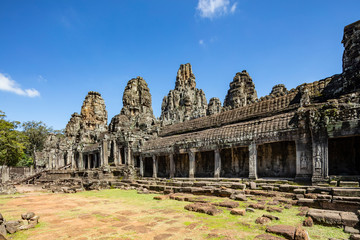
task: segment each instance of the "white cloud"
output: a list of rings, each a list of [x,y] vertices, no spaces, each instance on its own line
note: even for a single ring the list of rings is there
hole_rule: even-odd
[[[30,97],[36,97],[40,96],[40,93],[35,89],[23,89],[13,80],[9,77],[5,76],[4,74],[0,73],[0,90],[5,91],[11,92],[20,95]]]
[[[39,83],[46,83],[47,81],[47,79],[41,75],[38,75],[37,79]]]
[[[204,44],[204,40],[199,40],[199,44],[202,45]]]
[[[235,2],[232,6],[230,10],[231,13],[234,13],[236,9],[237,6],[237,2]]]
[[[230,12],[233,13],[236,9],[237,5],[236,1],[230,8],[230,0],[199,0],[198,3],[197,9],[200,13],[200,16],[204,18],[212,18],[227,14]]]

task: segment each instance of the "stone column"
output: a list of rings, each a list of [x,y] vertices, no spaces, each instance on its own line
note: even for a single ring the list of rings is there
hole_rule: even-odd
[[[88,168],[86,169],[90,169],[91,167],[91,154],[87,154],[87,156]]]
[[[126,165],[130,164],[128,162],[128,148],[126,147],[122,148],[124,149],[124,164]]]
[[[97,168],[98,166],[98,154],[96,153],[92,155],[94,156],[93,164],[93,168]]]
[[[144,177],[144,164],[143,160],[142,155],[139,156],[140,160],[140,176],[143,177]]]
[[[132,157],[131,148],[129,145],[127,148],[127,164],[129,165],[133,165]]]
[[[115,166],[118,166],[119,164],[118,151],[118,147],[116,141],[113,141],[113,154],[114,162]]]
[[[189,178],[194,178],[195,172],[195,153],[192,151],[191,150],[188,154],[189,158]]]
[[[121,154],[121,150],[123,149],[118,147],[118,161],[119,165],[123,164],[122,160],[123,161]]]
[[[235,159],[234,149],[232,146],[231,150],[231,153],[232,165],[234,168],[236,173],[239,173],[240,171],[239,160],[237,155]]]
[[[249,179],[257,179],[257,146],[255,142],[254,142],[249,145]]]
[[[215,162],[214,167],[215,165],[214,174],[214,178],[220,178],[221,168],[221,158],[219,149],[215,149],[214,152],[214,156]]]
[[[156,155],[154,155],[152,156],[153,162],[153,178],[157,178],[158,166],[157,158]]]
[[[68,156],[70,159],[71,165],[71,169],[75,169],[76,167],[74,155],[72,151],[70,151],[68,152]]]
[[[324,137],[323,138],[313,139],[312,146],[312,176],[312,182],[316,182],[323,181],[328,177],[328,139]]]
[[[8,166],[4,165],[2,166],[0,166],[0,170],[2,183],[9,181],[10,177],[10,168]]]
[[[54,165],[54,169],[58,169],[58,159],[56,155],[55,156],[55,152],[53,158]]]
[[[309,180],[311,179],[312,171],[312,151],[311,146],[306,139],[299,139],[295,141],[296,147],[296,179],[301,181]]]
[[[86,168],[83,166],[85,166],[83,157],[83,153],[81,152],[79,152],[79,160],[78,158],[79,169],[83,170],[84,169]]]
[[[108,164],[108,144],[107,140],[103,140],[102,145],[102,150],[101,165],[103,166],[107,166]]]
[[[175,165],[173,153],[172,152],[169,156],[170,166],[170,178],[174,178],[175,172]]]

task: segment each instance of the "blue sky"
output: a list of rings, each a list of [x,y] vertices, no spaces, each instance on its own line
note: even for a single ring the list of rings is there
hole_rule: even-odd
[[[360,19],[360,0],[337,1],[325,0],[310,1],[266,0],[172,0],[70,1],[34,1],[0,0],[0,110],[5,112],[9,120],[27,121],[31,120],[42,121],[56,129],[64,129],[73,112],[80,112],[82,103],[88,91],[97,91],[101,93],[106,103],[110,122],[111,118],[120,112],[122,105],[122,94],[128,80],[141,75],[148,83],[152,96],[154,115],[160,117],[162,98],[174,87],[176,75],[179,65],[190,62],[196,77],[197,87],[203,89],[208,100],[212,97],[219,97],[222,103],[235,73],[246,69],[253,79],[259,97],[269,93],[273,85],[283,83],[289,89],[305,82],[312,82],[341,72],[342,56],[343,48],[341,42],[344,26]]]

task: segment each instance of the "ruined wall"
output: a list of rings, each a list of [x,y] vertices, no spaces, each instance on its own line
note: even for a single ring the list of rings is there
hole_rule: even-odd
[[[86,96],[81,109],[81,114],[73,113],[65,129],[65,136],[59,135],[49,134],[44,144],[44,149],[40,152],[36,152],[35,157],[37,167],[46,167],[50,169],[55,169],[73,163],[81,164],[78,159],[74,159],[77,155],[79,158],[79,152],[82,151],[85,145],[93,144],[102,140],[103,135],[107,130],[107,113],[105,103],[100,93],[96,92],[90,91]]]
[[[165,178],[169,178],[170,174],[170,161],[169,156],[158,156],[157,160],[158,162],[158,170],[157,177]]]
[[[174,156],[175,172],[174,177],[189,177],[189,157],[187,153],[183,154],[174,154]]]
[[[32,166],[30,167],[16,167],[0,166],[0,184],[3,184],[9,181],[14,182],[18,181],[24,178],[24,177],[28,177],[36,173],[36,171]]]
[[[51,168],[56,168],[60,167],[65,166],[65,158],[67,158],[67,156],[65,156],[66,151],[71,148],[71,143],[66,142],[70,139],[64,137],[60,135],[56,135],[52,133],[50,133],[47,137],[44,144],[44,149],[40,152],[36,152],[35,154],[36,166],[39,167],[46,168],[44,167]]]
[[[207,108],[207,101],[203,90],[196,88],[195,76],[193,74],[191,65],[188,63],[180,65],[176,78],[175,89],[169,91],[168,95],[164,97],[162,104],[162,110],[161,114],[160,119],[163,125],[167,125],[181,122],[192,119],[201,117],[206,116]]]
[[[231,148],[221,149],[220,153],[221,157],[221,177],[231,178],[248,177],[249,175],[249,151],[248,147],[233,147],[235,148]]]
[[[295,177],[296,171],[296,150],[294,142],[287,142],[283,142],[267,143],[268,144],[259,145],[257,151],[257,172],[259,177],[288,177],[292,178]]]
[[[195,155],[195,177],[214,177],[215,162],[214,157],[214,151],[207,151],[203,152],[196,152]]]

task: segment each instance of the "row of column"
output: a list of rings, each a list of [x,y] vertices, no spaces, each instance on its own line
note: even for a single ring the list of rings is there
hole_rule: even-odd
[[[87,163],[83,162],[83,165],[85,169],[91,169],[96,168],[101,166],[100,160],[101,161],[98,157],[98,153],[86,153],[88,154],[83,154],[83,161],[87,161],[85,162]]]
[[[328,177],[328,166],[327,168],[328,160],[328,156],[327,139],[320,141],[311,142],[299,139],[299,140],[295,141],[296,153],[296,174],[295,178],[300,179],[308,179],[310,178],[314,181],[321,180]],[[254,142],[248,146],[249,154],[249,179],[257,179],[258,145]],[[221,160],[220,149],[214,149],[214,178],[220,178],[221,170]],[[195,174],[195,151],[188,151],[189,163],[189,178],[194,178]],[[170,163],[170,178],[173,178],[175,174],[174,154],[170,153],[169,155]],[[153,177],[156,178],[158,171],[158,166],[157,155],[152,155],[153,165]],[[143,156],[140,154],[140,175],[144,176],[145,165]]]
[[[114,164],[117,166],[124,164],[129,165],[133,165],[134,163],[133,157],[132,156],[132,152],[130,147],[119,148],[119,147],[116,142],[117,141],[113,141],[112,144],[112,155],[114,159]],[[123,148],[124,153],[123,151],[124,156],[123,157],[121,152]]]
[[[219,149],[215,149],[217,150],[214,150],[215,158],[215,168],[214,175],[215,179],[220,177],[221,167],[221,158]],[[188,151],[189,157],[189,178],[194,178],[195,174],[195,152],[191,151],[189,153]],[[169,154],[170,164],[170,178],[174,178],[175,173],[175,169],[174,154]],[[151,177],[157,178],[158,168],[158,164],[157,157],[156,155],[152,155],[153,165],[153,176]],[[144,160],[142,155],[140,155],[140,175],[144,177]]]

